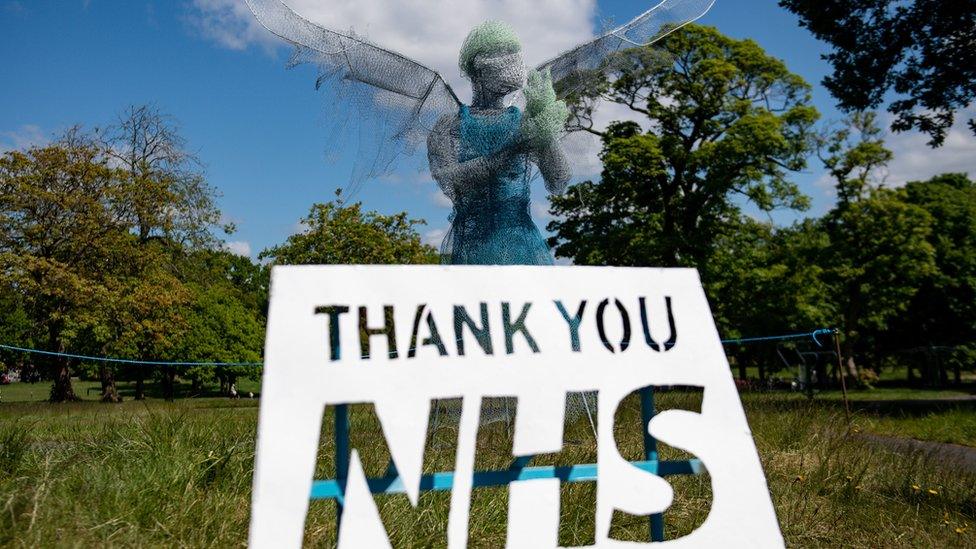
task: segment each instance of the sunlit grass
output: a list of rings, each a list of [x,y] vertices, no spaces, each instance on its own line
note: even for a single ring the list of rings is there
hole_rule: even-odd
[[[6,404],[0,405],[0,545],[20,547],[81,546],[243,546],[246,542],[258,401],[203,399],[170,403],[152,401],[148,403]],[[918,456],[900,456],[846,434],[842,409],[835,405],[769,395],[748,395],[744,400],[784,536],[791,547],[947,547],[976,545],[976,476]],[[448,493],[426,494],[414,510],[402,495],[377,497],[378,508],[395,546],[443,546],[450,498]],[[677,493],[675,506],[665,514],[669,538],[691,531],[707,517],[711,495],[708,477],[669,478]],[[473,546],[496,547],[504,545],[507,489],[476,489],[469,526]],[[559,540],[568,546],[593,543],[593,485],[579,484],[564,487]],[[367,475],[383,474],[388,458],[369,410],[358,409],[353,412],[353,444],[364,449]],[[589,423],[583,416],[567,429],[565,453],[540,459],[540,463],[591,462],[595,455]],[[510,454],[510,432],[499,422],[479,436],[480,466],[491,468],[506,467]],[[859,428],[905,432],[903,425],[951,424],[971,421],[973,413],[960,409],[943,418],[892,419],[855,415]],[[310,545],[329,545],[335,541],[335,508],[332,502],[314,502],[307,521],[306,538]],[[628,459],[639,458],[641,445],[636,402],[626,402],[617,420],[617,442]],[[424,468],[428,471],[452,469],[454,445],[449,424],[431,442]],[[644,517],[621,517],[612,527],[614,537],[645,540],[648,525]],[[330,421],[325,420],[319,474],[327,477],[333,470]],[[697,408],[695,395],[659,394],[660,407]],[[678,457],[677,450],[663,448],[664,457]]]

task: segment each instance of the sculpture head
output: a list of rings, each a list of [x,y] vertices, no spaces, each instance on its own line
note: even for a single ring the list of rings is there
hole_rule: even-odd
[[[487,21],[474,28],[465,39],[461,49],[459,63],[462,73],[471,80],[474,87],[482,93],[505,96],[520,89],[526,84],[526,68],[522,57],[520,41],[512,28],[505,23],[498,21]]]

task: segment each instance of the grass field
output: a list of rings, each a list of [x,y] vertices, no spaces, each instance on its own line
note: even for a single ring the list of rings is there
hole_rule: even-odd
[[[109,405],[87,402],[64,405],[5,402],[0,407],[0,545],[18,547],[57,546],[243,546],[246,538],[258,400],[194,399],[169,403],[155,400]],[[780,395],[746,394],[744,400],[784,536],[791,547],[963,547],[976,545],[976,475],[920,457],[896,455],[845,433],[842,408],[831,402],[812,402]],[[378,496],[377,504],[395,546],[443,546],[449,494],[425,494],[418,509],[411,509],[404,496]],[[974,411],[961,409],[922,419],[874,416],[857,412],[854,428],[896,434],[912,431],[973,444]],[[690,532],[706,518],[712,493],[707,476],[669,479],[676,491],[675,505],[665,515],[669,538]],[[593,542],[595,489],[590,483],[564,486],[561,509],[560,542],[570,546]],[[474,547],[498,547],[504,545],[507,488],[476,489],[469,528]],[[353,410],[353,446],[364,449],[367,475],[383,474],[389,457],[377,436],[378,426],[368,407]],[[589,425],[583,417],[567,429],[565,452],[536,462],[556,464],[594,462],[595,450]],[[496,424],[479,434],[479,469],[507,467],[511,441],[503,424]],[[309,545],[331,545],[335,538],[333,502],[313,502],[305,529]],[[630,400],[616,420],[617,438],[625,457],[636,460],[641,452],[637,400]],[[454,448],[451,428],[439,429],[425,459],[425,471],[452,469]],[[611,533],[621,539],[645,540],[646,518],[616,516]],[[659,407],[697,409],[700,396],[667,392],[658,396]],[[330,421],[325,421],[318,476],[333,475]],[[664,447],[662,458],[681,456],[676,450]],[[962,423],[959,432],[943,430]]]

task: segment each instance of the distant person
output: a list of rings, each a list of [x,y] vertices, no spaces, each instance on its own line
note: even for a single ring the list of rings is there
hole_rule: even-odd
[[[236,386],[236,384],[232,383],[229,391],[231,400],[232,399],[239,399],[239,395]]]

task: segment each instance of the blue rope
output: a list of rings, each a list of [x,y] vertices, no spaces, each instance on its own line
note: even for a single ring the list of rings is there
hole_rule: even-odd
[[[211,367],[230,366],[259,367],[264,364],[260,362],[173,362],[140,360],[92,356],[40,350],[0,344],[0,349],[27,353],[78,359],[87,361],[139,365],[162,366],[207,366]],[[802,339],[810,336],[817,345],[822,347],[822,343],[816,337],[820,335],[827,335],[836,333],[836,329],[819,329],[811,332],[781,335],[721,340],[721,343],[727,345],[736,345],[746,343]]]
[[[90,361],[142,365],[165,366],[210,366],[214,367],[221,366],[260,366],[264,364],[260,362],[176,362],[154,361],[100,357],[66,353],[46,351],[0,344],[0,349],[23,352],[31,354],[38,354],[50,356],[58,356],[68,358],[72,358]]]
[[[756,342],[790,340],[810,338],[819,346],[823,346],[821,342],[817,339],[817,336],[826,335],[831,335],[837,333],[836,329],[832,329],[822,328],[809,332],[781,335],[731,339],[721,340],[722,344],[733,345]]]

